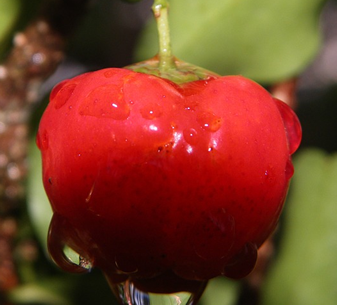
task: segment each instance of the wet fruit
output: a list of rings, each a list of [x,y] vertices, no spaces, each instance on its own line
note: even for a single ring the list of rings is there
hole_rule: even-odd
[[[254,267],[258,248],[273,231],[280,215],[293,171],[290,155],[298,148],[301,138],[301,129],[296,116],[288,106],[274,98],[258,84],[239,76],[212,77],[178,85],[166,79],[124,69],[111,68],[89,73],[64,81],[55,87],[51,94],[51,100],[41,120],[36,143],[42,152],[44,185],[54,212],[48,245],[54,260],[63,268],[72,271],[81,270],[64,256],[63,246],[68,245],[106,274],[112,284],[130,279],[144,290],[161,290],[157,283],[165,283],[167,290],[191,289],[196,281],[203,281],[221,275],[237,278],[247,275]]]

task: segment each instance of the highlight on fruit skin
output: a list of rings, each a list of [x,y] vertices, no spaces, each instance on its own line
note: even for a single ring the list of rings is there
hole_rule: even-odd
[[[197,291],[202,283],[216,276],[225,276],[236,279],[246,276],[254,268],[258,248],[275,229],[285,200],[293,169],[290,157],[297,149],[301,140],[301,127],[296,115],[286,104],[273,98],[263,87],[241,76],[208,77],[179,85],[163,78],[123,69],[110,68],[84,74],[62,82],[53,89],[49,104],[41,120],[36,142],[42,153],[44,186],[54,212],[49,235],[49,251],[55,262],[66,271],[75,272],[87,271],[65,257],[64,246],[70,247],[93,266],[103,271],[112,287],[129,280],[140,290],[158,292]]]

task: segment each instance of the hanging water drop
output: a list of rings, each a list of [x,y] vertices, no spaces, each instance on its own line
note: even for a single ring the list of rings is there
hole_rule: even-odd
[[[110,282],[110,286],[118,301],[123,305],[156,305],[160,304],[181,305],[196,305],[200,298],[206,287],[207,282],[199,282],[198,286],[194,292],[189,292],[181,291],[183,292],[165,293],[158,293],[146,292],[139,289],[131,280],[126,280],[128,281],[118,284]]]
[[[274,99],[274,100],[277,106],[282,117],[286,132],[288,141],[289,149],[289,153],[292,154],[297,150],[301,142],[302,136],[302,129],[298,118],[294,112],[288,105],[281,101],[275,98]]]
[[[58,266],[65,271],[72,273],[84,273],[89,272],[93,265],[88,259],[82,259],[82,262],[79,254],[75,252],[72,248],[67,245],[69,238],[70,233],[73,229],[66,219],[61,216],[57,214],[54,214],[51,221],[48,234],[48,250],[51,257]]]
[[[230,278],[239,279],[243,277],[248,275],[253,269],[256,263],[257,257],[257,244],[249,242],[244,245],[244,246],[231,260],[229,263],[227,263],[224,269],[224,275]]]
[[[79,266],[81,266],[83,268],[89,270],[87,271],[92,271],[90,270],[94,267],[93,266],[92,262],[88,259],[81,256],[79,256]]]

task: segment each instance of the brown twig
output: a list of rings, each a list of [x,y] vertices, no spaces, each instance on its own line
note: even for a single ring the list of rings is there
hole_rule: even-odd
[[[297,105],[297,99],[296,95],[297,91],[298,79],[299,78],[295,77],[278,83],[274,84],[270,89],[271,94],[275,97],[281,100],[290,106],[292,109],[296,109]]]
[[[15,235],[17,224],[16,216],[19,212],[25,197],[25,181],[27,170],[28,133],[29,129],[28,122],[32,111],[32,107],[38,100],[39,89],[42,84],[55,70],[64,57],[65,42],[69,34],[74,29],[87,6],[88,0],[49,0],[44,2],[39,16],[21,32],[16,34],[13,41],[13,47],[7,58],[0,66],[0,276],[0,294],[12,289],[19,281],[15,270],[12,252],[14,246],[13,239]]]

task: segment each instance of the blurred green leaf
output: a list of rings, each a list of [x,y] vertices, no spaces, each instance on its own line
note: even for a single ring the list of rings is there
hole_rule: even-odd
[[[240,74],[260,82],[269,83],[279,81],[295,75],[305,68],[315,55],[320,44],[319,13],[326,0],[233,0],[170,0],[170,21],[173,52],[178,58],[221,74]],[[145,29],[136,52],[136,60],[143,60],[155,55],[158,49],[157,36],[154,19]]]
[[[68,305],[72,304],[66,300],[62,294],[55,292],[37,284],[28,284],[20,286],[12,291],[9,296],[11,301],[18,305],[31,304],[40,305],[38,304],[45,305]]]
[[[297,155],[294,163],[295,167],[295,174],[287,207],[285,211],[284,232],[280,246],[280,252],[268,277],[263,292],[263,305],[282,305],[286,304],[297,305],[315,305],[319,304],[330,305],[337,304],[337,223],[336,219],[337,211],[337,154],[329,155],[319,150],[308,150]]]
[[[42,164],[40,152],[35,143],[35,138],[31,139],[29,155],[30,168],[28,180],[27,191],[27,207],[30,218],[33,226],[41,244],[47,252],[47,238],[49,226],[52,215],[52,210],[47,196],[44,189],[42,181]]]
[[[21,4],[21,0],[0,0],[0,55],[4,50],[6,42],[10,33],[16,22],[20,12]]]
[[[216,304],[227,305],[234,305],[237,298],[237,296],[240,283],[237,281],[233,281],[223,277],[218,277],[209,281],[206,290],[203,295],[200,301],[200,305],[212,305]]]

